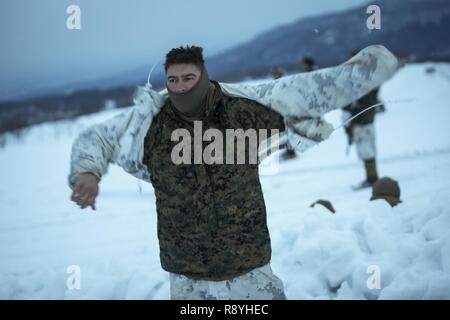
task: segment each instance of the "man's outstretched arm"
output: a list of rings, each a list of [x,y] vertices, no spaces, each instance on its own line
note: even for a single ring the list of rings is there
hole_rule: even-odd
[[[95,201],[99,191],[99,182],[104,174],[107,174],[109,163],[114,162],[120,145],[119,142],[127,127],[134,112],[134,108],[130,109],[102,123],[91,126],[82,132],[75,140],[72,147],[70,166],[70,172],[68,178],[69,185],[72,190],[71,199],[73,201],[83,209],[90,206],[95,210]]]
[[[284,117],[288,118],[319,117],[330,111],[343,107],[358,99],[379,86],[396,72],[399,66],[398,60],[391,52],[381,45],[372,45],[362,50],[356,55],[344,63],[337,66],[306,73],[299,73],[268,82],[255,85],[235,84],[221,84],[222,88],[226,94],[230,96],[245,97],[256,101],[278,112]]]

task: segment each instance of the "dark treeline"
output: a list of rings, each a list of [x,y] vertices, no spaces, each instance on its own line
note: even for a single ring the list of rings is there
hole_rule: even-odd
[[[21,101],[3,102],[0,103],[0,133],[15,131],[32,125],[59,120],[72,118],[81,115],[93,113],[107,109],[124,107],[132,104],[132,98],[135,87],[124,87],[106,90],[99,90],[95,89],[78,91],[68,95],[54,95]]]

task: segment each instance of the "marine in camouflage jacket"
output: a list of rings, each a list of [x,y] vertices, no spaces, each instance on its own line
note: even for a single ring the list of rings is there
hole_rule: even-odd
[[[174,143],[166,138],[172,129],[183,127],[189,129],[189,124],[183,123],[173,112],[166,91],[157,92],[148,87],[141,90],[132,108],[105,122],[93,126],[82,132],[74,142],[72,149],[69,185],[72,189],[79,173],[90,172],[101,178],[107,172],[109,163],[116,163],[133,176],[153,184],[157,203],[161,262],[164,269],[171,272],[186,274],[194,278],[219,280],[236,276],[270,261],[270,241],[267,229],[265,207],[256,165],[172,165],[169,152]],[[284,132],[291,131],[301,141],[300,148],[306,148],[327,138],[334,128],[320,117],[327,112],[344,106],[361,97],[380,85],[395,73],[398,63],[396,58],[383,46],[369,46],[342,65],[307,73],[303,73],[256,85],[215,83],[221,97],[208,106],[204,127],[231,128],[278,128]]]

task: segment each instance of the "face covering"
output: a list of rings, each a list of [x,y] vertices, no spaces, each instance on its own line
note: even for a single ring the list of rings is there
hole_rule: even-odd
[[[170,91],[167,87],[170,100],[177,111],[183,115],[189,117],[197,116],[202,114],[206,107],[206,95],[210,87],[210,82],[207,71],[205,67],[203,67],[200,77],[199,81],[187,92],[181,93],[177,93]]]

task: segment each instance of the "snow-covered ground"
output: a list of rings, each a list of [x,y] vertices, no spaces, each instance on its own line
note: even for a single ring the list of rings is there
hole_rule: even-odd
[[[377,115],[376,122],[380,176],[389,176],[399,181],[403,202],[393,209],[381,200],[369,202],[371,189],[355,192],[349,187],[364,178],[364,172],[354,150],[346,157],[346,135],[339,129],[325,142],[309,150],[297,159],[280,163],[279,174],[261,176],[273,248],[272,269],[284,281],[287,297],[293,299],[450,299],[450,64],[413,64],[407,66],[382,87],[380,94],[383,100],[414,99],[407,103],[387,104],[387,113]],[[80,130],[90,124],[107,118],[121,111],[113,110],[79,118],[75,121],[40,125],[32,128],[19,140],[7,136],[6,145],[0,152],[0,299],[169,299],[169,275],[160,268],[156,223],[155,201],[152,186],[138,181],[113,165],[101,183],[96,212],[89,209],[81,210],[69,200],[70,192],[67,181],[71,143]],[[80,289],[68,289],[67,280],[71,279],[70,266],[78,266],[80,271]],[[321,206],[309,207],[316,199],[329,199],[337,211],[334,215]],[[340,114],[338,110],[326,116],[336,127],[339,123]],[[430,65],[437,70],[433,73],[424,72]]]

